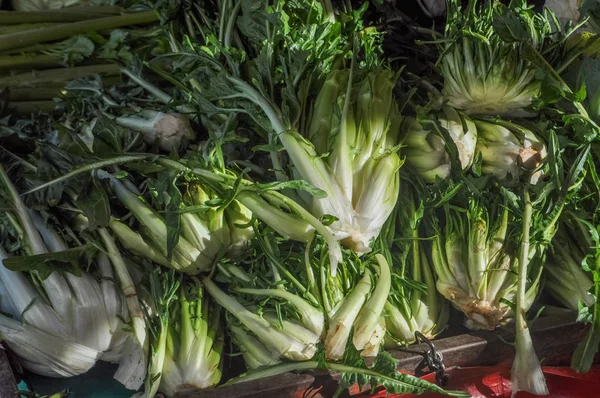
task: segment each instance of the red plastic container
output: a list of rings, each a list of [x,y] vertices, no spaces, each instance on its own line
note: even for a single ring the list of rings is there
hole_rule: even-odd
[[[450,380],[444,389],[465,391],[471,394],[473,398],[510,398],[512,393],[509,368],[502,366],[455,368],[447,371]],[[549,398],[587,398],[600,397],[600,366],[596,366],[587,373],[577,373],[569,367],[543,367],[549,391]],[[385,390],[378,388],[375,394],[362,393],[357,396],[363,397],[382,398],[386,396]],[[389,394],[390,398],[411,398],[417,396],[410,394]],[[515,398],[530,398],[538,396],[525,392],[519,392]],[[426,398],[441,398],[446,396],[438,394],[424,394],[417,397]],[[435,377],[432,373],[422,378],[435,383]]]

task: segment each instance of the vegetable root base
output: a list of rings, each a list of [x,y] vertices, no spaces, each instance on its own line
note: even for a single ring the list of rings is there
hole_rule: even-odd
[[[499,325],[507,321],[506,317],[508,316],[509,308],[501,303],[491,302],[466,294],[463,290],[458,288],[445,286],[441,288],[438,286],[440,293],[453,304],[453,306],[465,314],[467,318],[465,322],[465,326],[472,330],[493,330]]]

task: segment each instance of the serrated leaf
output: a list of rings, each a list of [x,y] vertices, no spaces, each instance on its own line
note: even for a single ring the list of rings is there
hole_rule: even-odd
[[[60,42],[53,46],[48,50],[42,52],[44,53],[60,59],[62,64],[66,66],[70,66],[81,62],[92,55],[95,49],[95,46],[92,40],[84,36],[78,35]]]
[[[122,127],[106,116],[102,115],[97,120],[93,128],[92,133],[94,136],[93,151],[95,155],[103,158],[112,156],[123,153],[124,149],[130,143],[134,140],[136,135],[129,130]]]
[[[470,397],[470,394],[460,391],[446,391],[442,388],[432,383],[414,376],[398,372],[396,366],[397,362],[387,351],[381,351],[375,359],[373,365],[370,369],[365,367],[364,362],[360,356],[353,353],[344,355],[344,364],[334,365],[328,364],[328,368],[339,371],[343,371],[342,379],[340,383],[340,388],[344,389],[358,382],[359,389],[368,384],[373,388],[380,385],[386,389],[387,393],[406,394],[422,394],[426,392],[432,392],[457,397]],[[353,362],[357,365],[346,365]]]
[[[55,127],[58,133],[58,147],[65,151],[79,156],[86,157],[91,156],[92,154],[87,145],[74,132],[63,125],[57,124]]]
[[[92,132],[95,138],[93,152],[99,154],[109,152],[110,154],[121,153],[123,149],[122,144],[122,136],[124,133],[122,128],[106,116],[101,116],[97,119]]]
[[[579,86],[581,87],[575,92],[573,97],[573,101],[578,102],[582,102],[586,99],[587,95],[587,92],[585,83],[583,83]]]
[[[445,395],[464,396],[471,396],[467,393],[459,393],[453,394],[453,392],[445,391],[440,387],[417,377],[397,372],[397,362],[387,351],[381,351],[375,359],[372,370],[389,377],[372,377],[371,385],[377,383],[383,386],[388,393],[404,393],[421,394],[425,392],[437,392]]]
[[[108,195],[100,183],[95,177],[91,177],[88,182],[83,188],[76,201],[77,206],[89,220],[88,228],[92,231],[99,227],[107,226],[110,220],[111,212]]]
[[[91,244],[84,245],[58,252],[37,255],[27,256],[10,257],[2,261],[4,266],[13,271],[25,272],[26,271],[36,271],[41,278],[45,279],[55,271],[62,272],[68,272],[77,276],[81,275],[81,267],[88,266],[93,262],[95,255],[98,251],[97,247]]]
[[[364,372],[356,371],[348,371],[342,373],[339,385],[335,395],[335,397],[339,396],[343,391],[355,384],[358,384],[360,389],[371,381],[371,377]],[[344,365],[353,367],[358,370],[367,368],[364,358],[360,357],[360,352],[356,349],[352,343],[352,336],[350,336],[343,356],[342,362]]]
[[[98,54],[99,58],[119,60],[120,59],[130,61],[133,57],[129,50],[131,50],[127,44],[128,33],[126,31],[118,29],[111,31],[109,40],[99,49]]]
[[[303,180],[292,180],[288,181],[265,183],[260,183],[256,184],[257,188],[263,191],[280,191],[286,189],[292,189],[304,191],[317,198],[323,198],[327,197],[327,193]]]
[[[176,184],[179,171],[166,170],[158,173],[157,178],[151,181],[151,185],[157,193],[156,199],[156,203],[164,209],[164,216],[167,229],[167,259],[171,260],[172,251],[178,243],[181,229],[181,214],[180,209],[182,202],[182,196],[180,191]]]

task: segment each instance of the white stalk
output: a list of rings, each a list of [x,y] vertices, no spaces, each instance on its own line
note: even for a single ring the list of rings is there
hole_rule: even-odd
[[[101,352],[75,342],[71,342],[63,336],[55,336],[30,325],[25,325],[0,313],[0,336],[20,359],[25,368],[37,374],[50,377],[73,377],[84,373],[93,367],[100,356]]]
[[[375,258],[377,262],[379,270],[378,269],[379,276],[374,290],[368,301],[364,304],[354,322],[354,329],[353,342],[355,347],[359,350],[367,349],[371,346],[378,346],[378,344],[383,338],[385,334],[385,330],[380,326],[379,322],[389,295],[391,286],[391,275],[389,265],[385,259],[381,254],[376,254]]]
[[[319,336],[322,334],[324,326],[324,316],[322,312],[297,295],[291,293],[282,289],[255,289],[241,288],[236,290],[241,293],[270,297],[278,297],[292,304],[298,311],[303,325],[314,333]]]
[[[532,216],[532,204],[529,198],[529,193],[526,189],[525,194],[525,205],[522,223],[523,223],[523,232],[519,258],[518,281],[516,308],[516,339],[515,343],[516,353],[511,372],[512,390],[512,397],[514,397],[518,391],[526,391],[536,395],[549,395],[544,375],[539,361],[535,351],[526,318],[525,297],[527,289],[527,270],[529,261],[530,231]]]
[[[304,344],[293,336],[289,336],[273,327],[268,321],[250,311],[233,298],[225,293],[220,289],[209,278],[203,278],[203,285],[216,302],[226,309],[239,320],[242,324],[256,335],[261,342],[274,350],[282,357],[298,361],[311,359],[317,348],[312,349]]]
[[[127,306],[129,317],[129,322],[133,330],[133,334],[128,337],[124,354],[121,358],[119,365],[114,377],[128,389],[136,390],[140,388],[143,383],[147,369],[146,354],[148,347],[148,339],[146,325],[143,312],[140,305],[135,286],[124,261],[113,239],[105,228],[100,228],[99,233],[116,274]]]
[[[244,361],[248,369],[254,369],[265,366],[271,366],[281,362],[278,355],[271,350],[257,339],[245,331],[243,328],[232,325],[230,328],[234,341],[239,347],[244,358]]]
[[[325,340],[325,346],[327,358],[333,360],[340,360],[343,356],[354,323],[358,315],[366,300],[367,296],[371,290],[371,274],[367,271],[358,283],[344,299],[329,321],[327,327],[327,332]]]
[[[39,296],[35,289],[27,279],[24,274],[8,270],[4,265],[0,265],[0,277],[7,300],[10,300],[14,311],[10,311],[13,318],[27,324],[34,326],[39,329],[58,337],[65,337],[70,335],[70,329],[60,318],[51,306],[47,304],[44,298]],[[0,247],[0,262],[5,259],[7,255],[2,247]],[[4,301],[2,303],[2,310],[7,311]]]
[[[81,278],[66,272],[64,277],[74,297],[69,297],[70,302],[71,330],[76,341],[87,346],[103,352],[109,349],[112,338],[111,330],[100,285],[87,273],[82,271]],[[47,226],[39,215],[32,212],[31,214],[34,224],[40,233],[50,252],[59,252],[67,250],[67,246],[53,229]],[[64,296],[66,292],[61,292]]]

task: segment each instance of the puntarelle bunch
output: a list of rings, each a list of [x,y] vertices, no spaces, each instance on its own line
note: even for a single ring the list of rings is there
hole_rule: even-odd
[[[548,392],[528,328],[529,310],[545,288],[559,304],[574,310],[592,327],[572,358],[574,369],[589,370],[597,351],[600,320],[598,262],[598,88],[594,54],[566,38],[575,27],[560,28],[550,10],[539,13],[522,1],[448,2],[444,34],[432,31],[435,43],[387,40],[380,23],[393,15],[390,4],[365,3],[359,8],[323,1],[207,1],[198,3],[172,2],[105,5],[61,4],[66,9],[0,15],[0,70],[8,73],[0,82],[0,174],[0,338],[16,353],[25,370],[51,377],[69,377],[85,373],[99,360],[116,363],[114,378],[138,396],[171,395],[295,371],[325,369],[342,373],[341,389],[355,382],[385,385],[389,392],[465,395],[399,372],[387,349],[413,343],[417,332],[433,339],[445,330],[454,307],[464,314],[468,328],[493,330],[514,320],[517,329],[513,370],[513,391]],[[222,362],[239,352],[248,372],[228,380]],[[408,54],[422,54],[427,61],[417,67]],[[411,35],[419,35],[427,29],[412,26]]]

